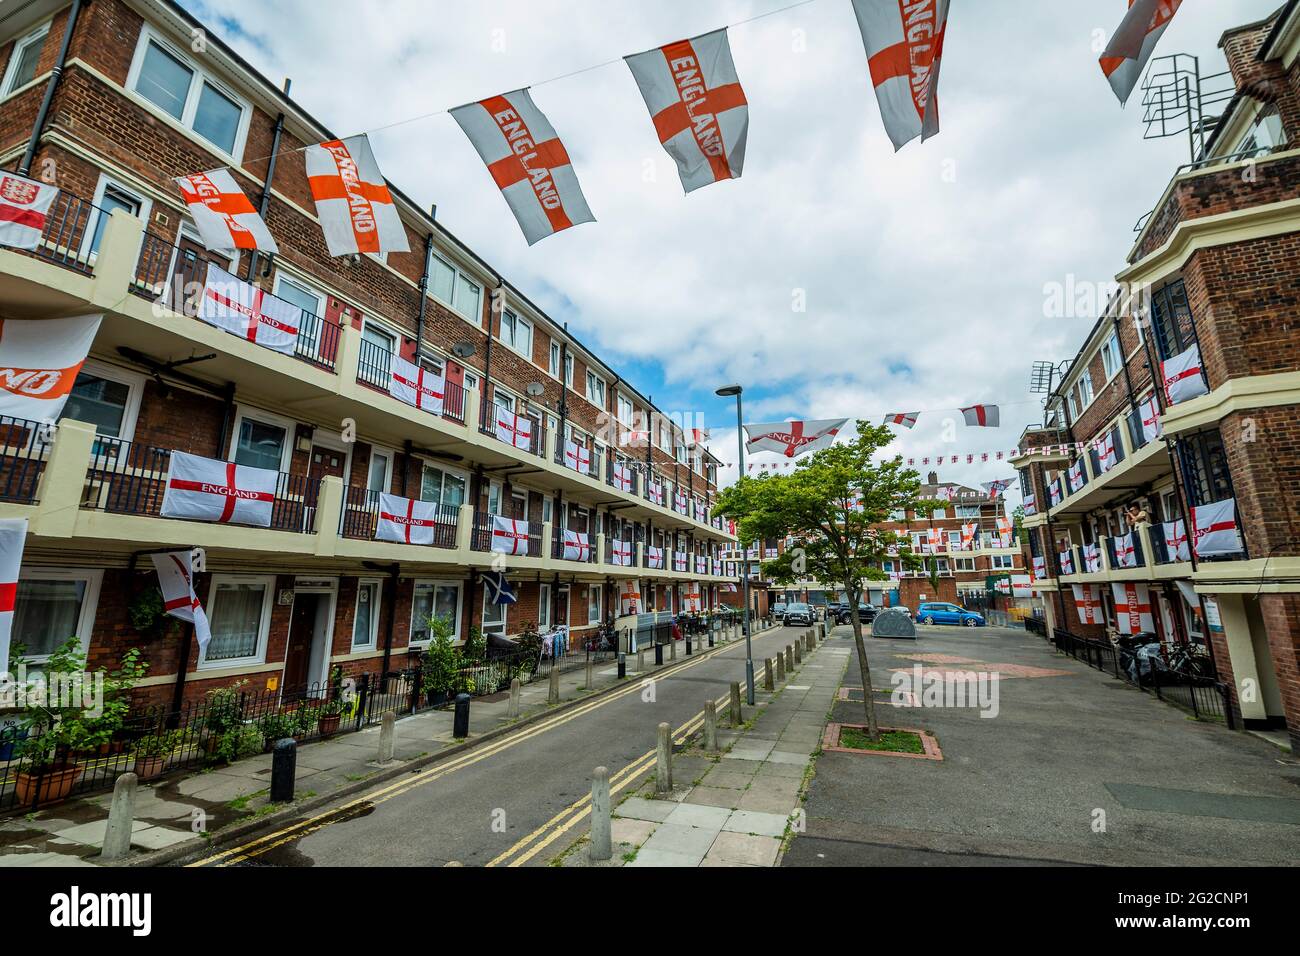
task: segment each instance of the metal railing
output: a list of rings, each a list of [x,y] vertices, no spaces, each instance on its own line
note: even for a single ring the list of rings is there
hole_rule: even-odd
[[[172,451],[108,437],[96,438],[84,484],[81,508],[116,514],[160,517]],[[280,472],[271,513],[270,529],[300,533],[314,533],[315,512],[321,482],[319,478]]]
[[[565,552],[564,534],[566,529],[557,527],[553,529],[552,554],[554,559],[586,563],[596,563],[596,535],[588,531],[580,531],[576,529],[567,529],[573,533],[586,535],[587,541],[585,552],[585,557],[566,557]]]
[[[38,504],[39,483],[45,467],[48,454],[56,433],[56,426],[26,420],[0,416],[0,502],[23,504]]]
[[[357,379],[358,383],[389,396],[392,379],[392,352],[377,343],[363,339],[359,347]],[[460,383],[444,381],[441,417],[464,425],[465,411],[465,387]]]
[[[493,539],[493,517],[491,513],[475,510],[473,519],[474,523],[471,535],[471,549],[476,551],[491,552]],[[542,557],[542,545],[541,526],[539,522],[526,522],[528,526],[527,543],[527,557]]]
[[[109,213],[90,202],[64,190],[60,190],[48,212],[38,245],[34,250],[20,250],[27,254],[78,273],[89,274],[93,272],[92,259],[96,252],[91,248],[95,241],[94,236],[101,223],[106,223]]]
[[[343,510],[340,521],[340,533],[342,537],[359,540],[374,540],[380,514],[380,492],[349,484],[346,490]],[[459,507],[439,505],[435,507],[432,547],[455,549],[459,511]]]

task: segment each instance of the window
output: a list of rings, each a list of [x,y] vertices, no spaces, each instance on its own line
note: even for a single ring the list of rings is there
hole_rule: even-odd
[[[1071,419],[1073,421],[1077,421],[1079,414],[1079,410],[1077,396],[1077,389],[1072,389],[1068,395],[1068,403]]]
[[[521,318],[506,310],[502,315],[500,327],[500,338],[508,347],[526,357],[531,358],[532,352],[532,324],[525,319]]]
[[[429,290],[435,297],[475,323],[481,325],[481,308],[482,290],[480,285],[460,271],[439,255],[433,254],[430,263],[430,275]]]
[[[40,663],[72,636],[78,637],[83,651],[89,646],[102,572],[40,568],[23,568],[20,572],[16,590],[11,632],[12,645],[22,645],[26,648],[24,656],[29,662]]]
[[[1220,431],[1215,430],[1188,436],[1178,440],[1177,447],[1183,467],[1183,472],[1190,506],[1194,507],[1219,501],[1233,497],[1227,459]]]
[[[1287,136],[1276,104],[1270,104],[1263,107],[1257,115],[1250,129],[1237,146],[1232,154],[1275,150],[1287,144]]]
[[[539,602],[538,621],[539,629],[548,629],[551,625],[552,608],[551,595],[551,585],[547,584],[541,584],[539,588]]]
[[[214,576],[206,608],[212,636],[199,667],[226,666],[242,663],[260,663],[265,654],[265,637],[269,627],[270,607],[274,585],[274,577]]]
[[[377,580],[361,580],[358,584],[357,600],[353,626],[352,649],[357,650],[375,648],[379,619],[381,582]]]
[[[600,585],[590,585],[588,588],[588,623],[595,624],[601,622],[601,598],[602,590]]]
[[[262,468],[278,471],[285,470],[284,461],[288,446],[288,431],[286,427],[242,416],[237,433],[233,458],[236,464]]]
[[[483,598],[482,631],[485,635],[491,634],[505,637],[507,622],[507,605],[497,604],[491,601],[486,589]]]
[[[619,422],[629,425],[633,424],[635,416],[634,413],[634,407],[632,401],[621,394],[617,395],[617,417]]]
[[[93,228],[89,230],[89,238],[83,251],[86,256],[97,255],[107,223],[115,211],[122,210],[131,215],[146,220],[150,207],[150,203],[119,184],[101,177],[95,194],[93,205],[98,208],[90,212],[94,219]]]
[[[975,558],[956,558],[956,570],[959,572],[975,572]]]
[[[308,356],[320,357],[320,336],[322,323],[308,318],[309,315],[320,319],[323,315],[325,296],[304,283],[277,271],[274,293],[286,301],[302,310],[304,314],[301,324],[297,347],[303,349]]]
[[[410,644],[421,644],[429,642],[429,622],[432,617],[450,621],[453,627],[453,640],[460,641],[460,616],[461,584],[457,582],[416,581],[413,590]]]
[[[941,507],[935,509],[932,514],[932,518],[937,519],[945,519],[947,516],[947,508]]]
[[[549,348],[549,359],[548,370],[550,375],[556,379],[560,379],[560,370],[562,358],[564,352],[561,344],[555,341],[551,341]]]
[[[41,52],[50,26],[48,22],[15,43],[7,70],[0,88],[0,96],[6,96],[31,82],[35,77]]]
[[[586,374],[586,399],[601,408],[605,408],[605,382],[597,375],[589,370]]]
[[[1092,401],[1094,397],[1093,385],[1091,377],[1086,368],[1078,384],[1078,389],[1079,405],[1081,410],[1086,409]]]
[[[91,362],[86,362],[78,374],[60,419],[69,419],[93,424],[98,435],[130,440],[133,436],[142,380],[137,376]]]
[[[1118,333],[1113,331],[1102,349],[1101,353],[1105,372],[1108,381],[1118,373],[1123,365],[1123,355]]]
[[[430,501],[446,507],[458,507],[466,502],[467,480],[465,476],[426,463],[423,467],[420,497],[421,501]]]
[[[979,506],[960,505],[956,507],[956,515],[958,518],[977,519],[980,517],[980,510]]]
[[[904,509],[895,509],[890,512],[888,520],[894,522],[906,522],[906,515]]]
[[[128,78],[128,87],[141,97],[227,155],[237,157],[242,151],[251,111],[247,105],[203,72],[193,63],[174,49],[165,45],[146,28],[141,35],[141,41]]]
[[[367,475],[367,490],[373,493],[388,493],[391,486],[391,471],[392,457],[389,452],[372,450]]]
[[[991,555],[991,570],[1010,570],[1014,568],[1014,560],[1012,555]]]
[[[1152,294],[1152,323],[1155,340],[1160,359],[1164,360],[1188,350],[1195,341],[1192,316],[1183,281],[1179,279],[1165,286]]]

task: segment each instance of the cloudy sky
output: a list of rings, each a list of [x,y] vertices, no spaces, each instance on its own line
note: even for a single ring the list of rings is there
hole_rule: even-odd
[[[372,134],[384,174],[420,203],[438,203],[438,218],[669,412],[702,413],[722,460],[735,461],[734,405],[712,396],[715,386],[736,380],[746,386],[746,421],[842,417],[876,419],[890,411],[934,410],[894,448],[916,458],[1013,448],[1025,425],[1041,421],[1042,406],[1027,389],[1032,361],[1071,359],[1097,316],[1044,317],[1045,285],[1068,281],[1106,282],[1123,266],[1137,220],[1154,206],[1177,164],[1188,161],[1186,137],[1144,142],[1139,95],[1122,111],[1097,67],[1098,50],[1125,13],[1125,0],[954,0],[943,67],[941,135],[895,153],[883,130],[849,0],[816,0],[745,23],[792,0],[665,0],[611,3],[598,0],[395,0],[279,0],[185,0],[186,5],[269,78],[292,77],[294,97],[341,136],[365,131],[527,86],[562,137],[597,220],[527,246],[503,199],[460,129],[445,112]],[[621,56],[726,26],[751,113],[744,178],[684,194]],[[1268,16],[1281,0],[1218,0],[1184,4],[1157,53],[1195,53],[1208,74],[1226,69],[1217,39],[1229,27]],[[957,430],[946,442],[943,421],[976,401],[1002,404],[1002,429]],[[1005,464],[943,468],[941,478],[971,485],[1012,474]]]

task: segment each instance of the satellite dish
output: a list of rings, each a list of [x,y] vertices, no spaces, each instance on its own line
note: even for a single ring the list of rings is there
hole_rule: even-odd
[[[528,395],[535,398],[544,394],[545,392],[545,386],[539,382],[534,382],[527,385],[525,390]]]
[[[472,343],[462,341],[454,345],[451,352],[458,358],[464,359],[473,356],[477,350]]]

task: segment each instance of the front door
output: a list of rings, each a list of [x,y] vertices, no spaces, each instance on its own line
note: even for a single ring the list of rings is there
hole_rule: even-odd
[[[197,315],[207,275],[207,267],[211,263],[229,271],[229,261],[213,255],[204,246],[182,234],[178,239],[168,296],[168,304],[174,311],[193,317]]]
[[[328,596],[316,593],[300,592],[295,594],[288,640],[282,693],[288,695],[301,692],[309,682],[308,677],[320,601]]]
[[[328,476],[343,479],[346,460],[346,453],[331,448],[313,445],[311,451],[311,459],[309,464],[308,481],[304,497],[307,510],[305,527],[309,529],[314,526],[314,515],[321,479]]]

